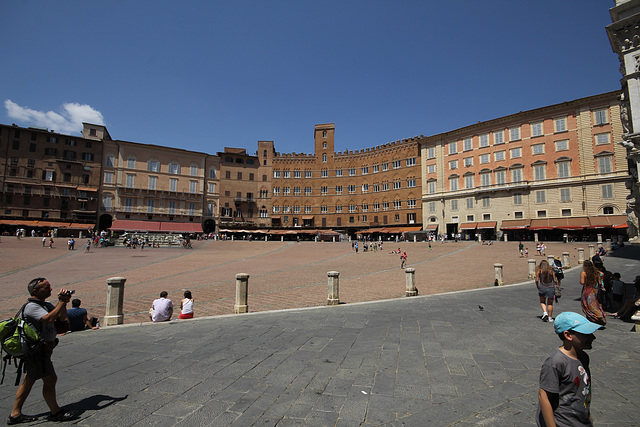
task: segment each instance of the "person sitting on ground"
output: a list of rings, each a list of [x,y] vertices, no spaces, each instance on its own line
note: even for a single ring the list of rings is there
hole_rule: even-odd
[[[153,312],[151,318],[152,322],[159,322],[166,321],[170,320],[173,313],[173,304],[171,300],[167,298],[168,294],[165,290],[160,293],[160,298],[153,301],[152,306],[152,310]]]
[[[82,301],[76,298],[71,301],[72,303],[72,308],[67,310],[67,317],[69,321],[69,329],[72,331],[80,331],[88,329],[100,329],[97,325],[98,319],[94,317],[88,318],[88,314],[86,309],[80,307]]]
[[[631,317],[640,309],[640,276],[637,276],[634,283],[625,283],[624,290],[624,301],[622,307],[618,311],[612,315],[614,318],[618,318],[624,321],[631,321]]]
[[[601,256],[601,257],[606,255],[606,251],[605,251],[604,247],[601,246],[598,251],[598,255]]]
[[[193,307],[194,301],[192,295],[190,291],[186,290],[184,293],[184,298],[181,302],[181,312],[178,319],[186,319],[193,318],[194,314]]]

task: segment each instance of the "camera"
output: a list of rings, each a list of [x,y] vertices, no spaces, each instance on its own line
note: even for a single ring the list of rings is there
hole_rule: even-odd
[[[67,290],[69,291],[59,293],[59,296],[66,296],[71,297],[75,292],[75,290]]]

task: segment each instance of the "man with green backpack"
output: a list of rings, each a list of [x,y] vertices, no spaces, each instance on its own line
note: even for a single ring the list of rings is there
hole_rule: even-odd
[[[29,325],[37,331],[42,342],[26,354],[23,358],[26,373],[23,381],[18,388],[12,411],[7,421],[8,425],[36,421],[37,417],[22,414],[22,407],[36,380],[43,379],[43,396],[47,405],[51,411],[48,420],[53,421],[67,421],[77,418],[77,412],[65,410],[58,405],[56,397],[56,388],[57,377],[51,359],[52,352],[57,344],[55,320],[66,320],[66,306],[70,299],[72,292],[62,289],[58,295],[58,301],[57,306],[45,301],[51,296],[52,290],[50,283],[44,278],[37,278],[29,282],[28,289],[31,296],[20,315]]]

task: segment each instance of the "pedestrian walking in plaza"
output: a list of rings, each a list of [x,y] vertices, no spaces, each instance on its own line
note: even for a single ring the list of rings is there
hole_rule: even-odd
[[[401,255],[400,257],[401,259],[401,268],[404,268],[406,264],[407,256],[407,254],[405,250]]]
[[[536,416],[537,426],[592,426],[593,422],[590,414],[591,392],[591,375],[589,365],[589,357],[585,351],[592,348],[592,343],[595,339],[594,332],[602,327],[588,320],[584,317],[574,312],[563,312],[555,319],[554,330],[562,341],[562,345],[553,352],[545,361],[540,371],[539,390],[539,404]]]
[[[520,258],[524,256],[524,246],[521,240],[518,246]]]
[[[598,299],[598,293],[602,285],[602,275],[595,267],[592,261],[586,259],[583,264],[583,270],[580,275],[580,283],[583,287],[581,295],[581,303],[584,314],[587,319],[592,322],[601,325],[606,325],[606,316]]]
[[[535,283],[538,290],[539,299],[543,314],[541,318],[543,322],[553,322],[554,320],[552,316],[553,312],[553,305],[555,293],[555,286],[557,286],[557,280],[553,270],[550,266],[547,260],[542,260],[536,270],[535,279]]]
[[[58,343],[54,321],[66,319],[67,313],[66,306],[70,299],[72,293],[62,288],[58,295],[58,301],[56,305],[46,301],[51,295],[51,284],[44,278],[37,278],[29,282],[27,289],[31,296],[22,310],[21,316],[25,318],[28,324],[37,331],[43,343],[24,358],[25,376],[17,391],[13,407],[7,421],[8,425],[38,421],[38,417],[25,415],[22,412],[22,408],[33,386],[38,379],[42,379],[43,383],[42,393],[45,401],[51,412],[47,418],[51,421],[67,421],[77,418],[77,412],[65,410],[58,405],[56,397],[56,388],[57,376],[51,358],[54,349]]]

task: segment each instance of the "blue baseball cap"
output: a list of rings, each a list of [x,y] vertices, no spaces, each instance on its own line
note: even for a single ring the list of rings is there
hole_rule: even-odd
[[[557,334],[570,330],[584,334],[592,334],[602,326],[592,322],[591,322],[581,315],[574,312],[563,312],[554,319],[554,329]]]

